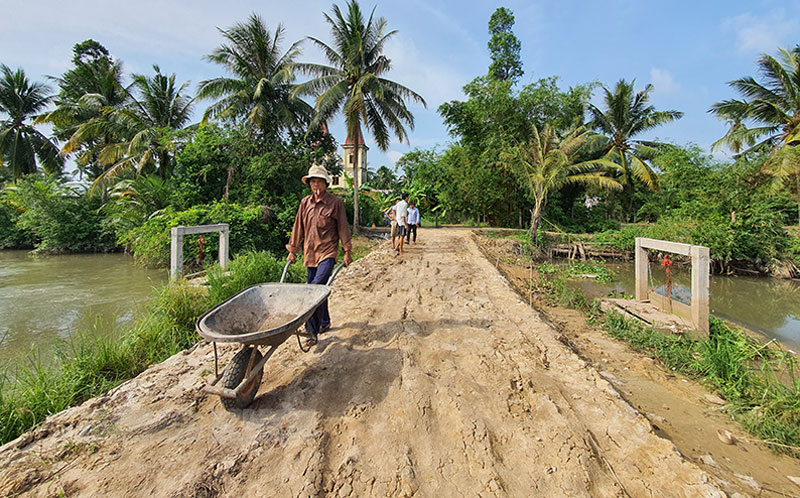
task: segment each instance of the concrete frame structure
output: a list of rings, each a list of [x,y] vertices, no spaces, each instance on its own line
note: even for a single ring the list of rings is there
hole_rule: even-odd
[[[227,268],[229,256],[229,226],[226,222],[221,224],[193,226],[179,226],[171,228],[170,269],[170,279],[178,279],[182,275],[183,265],[183,240],[185,235],[220,232],[219,245],[219,264],[223,269]]]
[[[688,314],[693,324],[702,337],[707,337],[709,332],[710,251],[708,247],[644,238],[636,238],[635,255],[635,272],[636,288],[635,297],[637,301],[650,301],[656,303],[663,309],[665,305],[669,305],[669,311],[679,315]],[[691,276],[691,308],[674,300],[668,295],[666,299],[648,290],[649,270],[647,249],[653,249],[670,253],[691,256],[692,263]]]

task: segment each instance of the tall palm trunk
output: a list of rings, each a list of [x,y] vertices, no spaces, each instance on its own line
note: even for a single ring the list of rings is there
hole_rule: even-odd
[[[546,200],[544,196],[540,195],[535,201],[534,207],[531,211],[531,225],[530,232],[531,240],[535,242],[539,224],[540,224],[542,211]]]
[[[353,208],[354,206],[353,215],[353,234],[356,235],[359,233],[359,222],[360,220],[358,199],[359,195],[359,181],[358,177],[360,156],[358,143],[356,143],[355,149],[353,169],[353,177],[354,201]]]

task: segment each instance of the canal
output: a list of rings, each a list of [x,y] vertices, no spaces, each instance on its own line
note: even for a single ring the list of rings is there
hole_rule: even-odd
[[[94,331],[98,333],[107,333],[132,321],[136,312],[152,298],[154,287],[159,287],[167,281],[167,271],[146,269],[135,265],[131,257],[123,254],[82,254],[47,256],[31,256],[25,251],[2,250],[0,254],[0,364],[36,351],[42,360],[47,361],[60,339],[68,339],[78,331]]]
[[[712,275],[710,283],[710,310],[713,315],[738,324],[781,342],[796,352],[800,352],[800,281],[762,277],[728,276]],[[606,296],[612,293],[631,295],[635,294],[635,276],[634,263],[608,263],[604,266],[615,274],[611,282],[598,282],[594,280],[580,280],[575,282],[590,298]],[[673,270],[672,279],[678,289],[684,289],[683,293],[688,294],[691,284],[689,267],[678,267]],[[661,266],[651,262],[650,267],[651,277],[647,285],[652,288],[663,284],[667,279]]]

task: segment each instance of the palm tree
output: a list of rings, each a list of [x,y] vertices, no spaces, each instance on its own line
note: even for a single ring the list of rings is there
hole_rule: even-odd
[[[61,88],[55,100],[56,109],[38,117],[36,122],[48,122],[54,124],[54,133],[59,139],[68,140],[77,130],[80,125],[94,119],[107,119],[112,110],[122,108],[130,102],[130,97],[122,82],[123,74],[121,62],[114,60],[102,45],[92,40],[87,40],[74,46],[73,68],[67,71],[60,77],[51,77]],[[115,141],[115,137],[106,134],[93,140],[87,140],[71,151],[76,156],[75,160],[78,170],[90,179],[96,179],[105,169],[98,159],[100,150]]]
[[[122,108],[109,108],[103,115],[81,124],[63,148],[62,153],[70,153],[81,144],[107,136],[114,137],[115,141],[105,146],[99,153],[98,158],[101,163],[110,166],[94,181],[93,188],[133,168],[139,173],[157,172],[164,179],[171,174],[174,153],[182,138],[193,127],[186,127],[194,100],[184,94],[189,82],[176,86],[174,73],[169,76],[163,75],[158,66],[153,66],[156,74],[152,77],[141,75],[133,75],[133,81],[128,90],[130,103]]]
[[[628,213],[632,210],[633,192],[635,186],[634,179],[638,179],[652,190],[656,188],[656,174],[646,162],[664,144],[652,141],[634,140],[635,136],[681,118],[683,113],[675,110],[663,111],[656,111],[652,105],[648,105],[650,94],[654,88],[650,83],[641,91],[634,93],[634,81],[629,83],[622,79],[615,86],[613,92],[603,85],[605,110],[601,110],[590,103],[589,108],[593,116],[590,127],[597,130],[608,138],[609,142],[605,148],[605,158],[615,162],[621,167],[621,183],[628,192]]]
[[[409,141],[405,127],[414,130],[414,118],[404,102],[409,99],[426,106],[424,98],[406,87],[383,77],[391,68],[391,60],[383,54],[385,42],[398,31],[386,31],[387,21],[383,18],[374,19],[374,8],[366,21],[356,0],[350,0],[347,4],[346,18],[338,6],[334,5],[331,16],[324,12],[325,20],[330,24],[334,45],[330,46],[316,38],[308,37],[325,55],[330,65],[312,64],[298,64],[298,69],[312,75],[314,79],[296,86],[295,93],[315,95],[315,114],[311,124],[312,129],[332,120],[340,110],[344,116],[348,135],[358,144],[362,125],[372,134],[379,148],[385,152],[388,148],[392,132],[400,141]],[[361,161],[356,146],[353,177],[355,184],[354,192],[358,191],[358,180],[357,169]],[[353,231],[357,233],[359,216],[358,199],[354,193],[354,210]]]
[[[9,168],[12,177],[16,180],[37,170],[37,159],[45,171],[52,174],[59,173],[63,165],[63,159],[58,153],[58,147],[49,139],[26,121],[43,111],[53,98],[47,95],[50,89],[47,85],[36,82],[31,84],[21,68],[13,71],[4,64],[0,64],[0,113],[9,116],[0,122],[0,165]]]
[[[800,44],[791,50],[779,49],[779,59],[763,54],[757,63],[762,77],[760,81],[748,76],[729,82],[730,86],[743,96],[744,100],[731,99],[716,103],[708,111],[732,124],[726,135],[712,145],[712,149],[725,145],[739,155],[760,151],[768,151],[772,154],[765,164],[766,170],[780,179],[788,179],[794,176],[798,189],[798,209],[800,213],[800,123]],[[749,121],[757,126],[750,128],[745,124]]]
[[[531,213],[531,222],[530,235],[534,241],[543,212],[550,194],[556,192],[567,184],[582,184],[617,190],[623,187],[616,179],[605,175],[606,170],[617,170],[621,167],[608,159],[600,159],[580,160],[584,148],[592,145],[592,141],[597,137],[581,126],[573,130],[562,140],[550,125],[546,125],[542,133],[533,124],[530,139],[524,143],[500,153],[500,164],[514,175],[522,187],[530,193],[535,201]]]
[[[249,124],[252,132],[258,132],[263,138],[275,133],[304,131],[311,118],[312,110],[308,104],[292,95],[292,86],[295,79],[294,69],[295,60],[300,54],[299,42],[292,44],[288,50],[281,55],[281,43],[285,30],[280,23],[272,35],[259,15],[253,13],[245,24],[239,23],[228,29],[220,31],[228,42],[215,49],[206,59],[223,67],[234,77],[223,77],[202,81],[198,88],[198,99],[218,99],[206,110],[203,120],[218,118],[236,120],[244,117]]]

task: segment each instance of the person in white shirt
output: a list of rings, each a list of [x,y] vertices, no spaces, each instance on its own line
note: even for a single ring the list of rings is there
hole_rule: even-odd
[[[405,236],[408,230],[407,213],[408,215],[408,194],[404,192],[401,196],[401,200],[395,205],[395,219],[397,222],[397,233],[398,239],[394,249],[396,253],[396,256],[404,253],[404,246]]]
[[[391,206],[391,207],[384,211],[384,215],[390,220],[392,245],[394,249],[395,245],[396,247],[397,228],[396,208],[401,199],[399,197],[395,200],[395,204]]]
[[[408,230],[406,236],[406,241],[409,243],[416,243],[417,229],[420,223],[420,215],[419,211],[414,202],[410,202],[408,212],[407,218],[408,226]],[[411,235],[413,231],[413,242]]]

